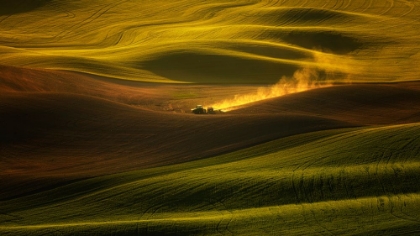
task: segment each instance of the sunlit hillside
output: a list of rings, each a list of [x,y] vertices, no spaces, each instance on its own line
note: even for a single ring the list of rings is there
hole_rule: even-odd
[[[233,1],[218,0],[206,1],[197,0],[173,1],[161,0],[147,1],[127,0],[119,1],[103,0],[99,1],[21,0],[10,1],[2,0],[0,14],[0,64],[36,68],[46,68],[76,71],[123,79],[154,82],[248,83],[275,83],[284,76],[291,76],[299,68],[311,68],[322,74],[319,79],[372,82],[418,80],[420,56],[418,43],[420,39],[419,1],[384,0],[306,1],[239,0]]]
[[[259,235],[420,235],[420,13],[420,0],[178,0],[0,0],[0,235]]]
[[[419,186],[416,182],[420,176],[419,148],[420,134],[420,124],[416,123],[408,125],[317,132],[273,141],[265,144],[209,159],[177,165],[89,179],[41,193],[6,202],[0,209],[8,214],[0,215],[0,234],[5,235],[44,235],[48,234],[67,235],[219,235],[382,235],[386,232],[390,235],[414,235],[419,232],[420,206]]]

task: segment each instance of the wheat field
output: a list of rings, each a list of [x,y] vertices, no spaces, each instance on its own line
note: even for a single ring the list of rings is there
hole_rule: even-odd
[[[290,76],[298,68],[311,68],[324,71],[331,76],[327,79],[363,82],[380,82],[418,80],[419,43],[418,1],[398,0],[292,1],[247,0],[241,1],[159,1],[67,1],[41,0],[31,1],[19,0],[12,3],[3,0],[0,22],[1,64],[34,68],[44,68],[76,71],[115,78],[152,82],[251,83],[275,83],[283,76]],[[28,6],[7,6],[12,4]]]
[[[416,235],[420,234],[420,118],[420,0],[315,0],[187,0],[172,1],[164,0],[13,0],[0,0],[0,235]],[[216,114],[195,115],[190,110],[199,104],[216,109]]]

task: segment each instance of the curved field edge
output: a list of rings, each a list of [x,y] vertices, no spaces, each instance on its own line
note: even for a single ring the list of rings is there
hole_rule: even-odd
[[[394,235],[417,232],[420,219],[419,212],[420,204],[418,180],[420,176],[420,148],[418,144],[420,137],[420,123],[404,125],[349,129],[310,133],[277,140],[259,146],[213,158],[176,165],[95,178],[79,182],[30,196],[2,202],[0,209],[0,232],[14,235],[55,233],[62,234],[101,234],[108,231],[120,235],[135,233],[153,235],[185,235],[231,233],[253,235],[270,234],[275,235],[280,232],[287,234],[390,234]]]
[[[0,226],[0,232],[4,235],[15,235],[19,234],[42,235],[46,234],[65,235],[73,234],[82,235],[102,234],[123,235],[216,235],[225,234],[268,235],[299,235],[303,234],[324,235],[338,234],[343,235],[382,235],[386,233],[394,235],[402,235],[419,233],[418,225],[420,222],[420,218],[417,212],[420,210],[420,194],[401,194],[390,196],[386,195],[376,197],[320,202],[308,204],[294,204],[235,210],[177,213],[160,213],[152,215],[145,215],[140,218],[132,218],[102,221],[90,221],[55,224],[48,224],[21,226]]]

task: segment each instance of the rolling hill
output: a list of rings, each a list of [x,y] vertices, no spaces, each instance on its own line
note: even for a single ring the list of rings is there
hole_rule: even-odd
[[[152,108],[148,105],[124,103],[140,91],[150,91],[152,103],[160,104],[165,99],[152,92],[155,88],[149,85],[126,85],[108,80],[79,75],[81,80],[97,85],[92,93],[74,83],[72,73],[14,69],[25,75],[13,77],[10,72],[1,80],[5,91],[1,96],[1,124],[1,135],[2,223],[0,229],[4,234],[43,234],[58,231],[64,234],[103,234],[110,231],[119,234],[145,233],[149,235],[202,234],[236,231],[243,234],[271,234],[282,231],[295,234],[321,231],[319,227],[330,227],[333,233],[341,234],[351,229],[352,234],[374,232],[415,232],[417,215],[411,207],[418,207],[416,181],[418,174],[418,132],[420,92],[418,83],[376,84],[361,84],[333,86],[261,101],[224,114],[198,116],[193,114]],[[361,214],[369,205],[371,213],[356,224],[349,214]],[[159,85],[158,90],[184,89],[190,85]],[[325,215],[338,218],[337,223],[319,222]],[[59,81],[48,79],[49,73],[64,73]],[[35,83],[26,79],[26,74],[40,74]],[[214,89],[215,96],[225,96],[226,89]],[[277,225],[276,218],[286,220],[287,226]],[[117,89],[124,91],[123,95],[114,98]],[[260,227],[248,222],[267,222]],[[351,221],[353,225],[344,227],[342,221]],[[296,220],[291,213],[302,215],[302,219]],[[313,218],[307,222],[306,218],[310,211]],[[369,222],[377,222],[374,227],[368,227]],[[186,104],[184,98],[178,101],[180,105]],[[349,211],[347,206],[359,206]],[[371,207],[375,201],[379,209]],[[395,214],[394,205],[400,209]],[[42,72],[48,77],[42,79]]]
[[[150,235],[243,234],[251,235],[266,234],[366,234],[377,235],[385,233],[406,235],[418,233],[419,215],[419,201],[417,180],[419,176],[419,123],[406,125],[384,126],[373,128],[357,128],[315,132],[279,139],[247,149],[207,159],[180,164],[88,179],[40,193],[3,202],[0,231],[5,235],[25,234],[38,235],[54,233],[86,235],[90,234],[146,234]]]
[[[0,0],[0,235],[420,235],[420,200],[418,180],[420,176],[420,46],[420,2],[416,0],[325,1],[287,0],[182,0],[178,1],[156,0],[100,0]],[[189,110],[199,104],[223,110],[217,114],[195,115]]]
[[[214,0],[210,2],[197,0],[171,1],[146,1],[124,0],[120,1],[38,0],[34,1],[18,0],[12,2],[3,0],[0,15],[0,50],[2,54],[0,64],[43,69],[45,68],[76,71],[120,79],[152,82],[179,83],[275,83],[283,76],[291,76],[298,68],[310,68],[327,72],[329,79],[338,80],[344,74],[346,79],[361,82],[372,81],[377,82],[418,80],[418,67],[420,56],[418,48],[419,35],[418,8],[420,3],[414,0],[406,1],[395,0],[391,1],[373,0],[368,2],[357,0],[335,1],[310,1],[238,0],[234,1]]]

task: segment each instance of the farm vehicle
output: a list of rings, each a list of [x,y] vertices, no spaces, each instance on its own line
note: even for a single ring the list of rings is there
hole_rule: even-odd
[[[213,114],[220,113],[223,111],[219,110],[216,110],[212,107],[207,107],[207,109],[205,108],[201,105],[197,105],[195,108],[191,109],[192,113],[197,114]]]

